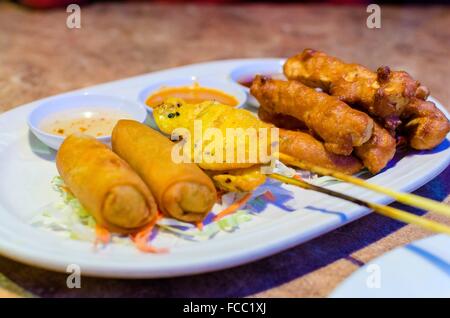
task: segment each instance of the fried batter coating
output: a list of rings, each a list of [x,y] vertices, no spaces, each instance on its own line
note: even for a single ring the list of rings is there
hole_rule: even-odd
[[[309,87],[318,87],[347,103],[361,107],[371,115],[378,117],[389,130],[394,131],[401,123],[399,117],[406,106],[415,95],[419,85],[408,73],[401,71],[392,71],[387,67],[380,67],[376,73],[358,64],[349,64],[321,52],[306,48],[302,53],[288,59],[284,66],[284,73],[288,79],[300,81]]]
[[[296,118],[289,115],[276,113],[276,114],[271,112],[263,107],[258,107],[258,116],[263,122],[270,123],[278,127],[290,130],[306,130],[308,129],[304,123]]]
[[[396,140],[387,130],[382,127],[377,123],[375,123],[373,133],[371,137],[367,142],[360,146],[355,148],[355,153],[358,158],[360,158],[371,173],[375,174],[382,170],[389,162],[394,156],[396,151]]]
[[[396,149],[396,140],[389,132],[377,123],[374,123],[374,128],[372,136],[367,142],[360,146],[355,148],[355,153],[357,157],[361,159],[370,172],[374,174],[382,170],[394,156]],[[274,124],[278,127],[293,130],[301,129],[305,125],[296,119],[286,115],[281,121],[280,118],[281,114],[273,114],[261,107],[259,110],[258,115],[266,122]],[[303,150],[319,159],[321,157],[311,150]],[[336,161],[343,162],[346,157],[338,156],[337,160],[332,160],[336,165]],[[286,147],[285,151],[289,151],[289,146],[286,141]],[[302,147],[296,146],[299,151]],[[280,129],[280,133],[285,131]]]
[[[362,145],[372,136],[373,121],[367,114],[353,109],[349,106],[336,98],[310,88],[297,81],[286,81],[270,79],[260,76],[256,76],[251,87],[251,92],[260,103],[260,107],[264,108],[273,113],[278,113],[292,116],[305,123],[309,129],[319,136],[323,140],[326,149],[336,154],[347,155],[351,154],[353,147]]]
[[[280,140],[279,148],[280,152],[310,163],[323,167],[340,171],[347,174],[353,174],[361,170],[363,166],[359,160],[353,156],[347,156],[337,155],[326,150],[323,144],[312,136],[304,132],[281,129],[279,131],[279,142]]]
[[[442,142],[446,137],[450,130],[450,123],[444,114],[436,107],[434,103],[417,98],[414,98],[411,103],[407,105],[403,114],[406,123],[404,127],[403,127],[409,137],[409,143],[412,148],[419,150],[425,150],[434,148]]]
[[[408,73],[401,71],[392,71],[387,67],[380,67],[376,73],[358,64],[347,64],[336,58],[328,56],[325,53],[306,48],[302,53],[288,59],[284,66],[284,72],[287,78],[298,80],[311,87],[318,87],[347,103],[364,108],[368,113],[380,119],[384,126],[392,133],[400,126],[408,132],[408,140],[411,147],[420,150],[431,149],[442,142],[449,131],[449,121],[441,111],[431,102],[425,101],[430,94],[429,89],[412,78]]]

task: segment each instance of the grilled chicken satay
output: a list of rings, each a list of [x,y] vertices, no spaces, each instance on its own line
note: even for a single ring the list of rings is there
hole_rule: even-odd
[[[260,165],[254,165],[254,166],[247,168],[228,170],[230,171],[214,171],[210,170],[206,172],[211,176],[215,184],[218,188],[225,191],[234,192],[248,192],[253,190],[266,181],[266,176],[260,172]]]
[[[408,73],[401,71],[392,71],[387,67],[380,67],[375,73],[358,64],[349,64],[321,52],[306,48],[302,53],[288,59],[284,66],[284,72],[287,78],[300,81],[308,86],[320,88],[347,103],[364,108],[368,113],[379,118],[385,127],[394,133],[397,127],[402,126],[408,133],[408,138],[410,146],[415,149],[422,150],[430,149],[441,143],[450,130],[450,126],[447,118],[433,103],[425,101],[429,94],[429,90],[411,77]]]
[[[269,79],[261,76],[256,76],[251,87],[251,93],[259,102],[262,107],[273,113],[288,115],[296,118],[304,123],[312,132],[323,140],[326,149],[336,154],[345,155],[350,155],[354,147],[360,146],[371,138],[374,122],[368,115],[363,112],[353,109],[349,106],[336,98],[308,87],[297,81],[286,81]]]
[[[170,98],[154,109],[154,115],[155,121],[161,131],[167,134],[172,134],[177,129],[188,130],[190,138],[190,144],[192,151],[192,158],[196,158],[201,169],[225,171],[242,168],[248,168],[256,164],[264,164],[271,160],[267,157],[259,156],[259,147],[267,147],[264,153],[269,154],[271,144],[269,128],[274,127],[260,121],[249,111],[234,108],[230,106],[208,101],[197,104],[189,104],[178,98]],[[254,137],[256,141],[264,133],[267,137],[267,143],[257,142],[252,144],[250,137]],[[245,152],[245,156],[238,160],[238,144]],[[226,137],[233,133],[232,128],[238,129],[234,138],[227,141]],[[246,134],[248,128],[253,128],[254,135]],[[253,156],[249,154],[255,150],[258,156]],[[215,129],[220,136],[213,135]],[[227,156],[231,156],[231,160],[227,160]],[[250,147],[256,145],[256,150]],[[260,131],[263,127],[267,130]],[[237,135],[242,138],[239,141]],[[198,151],[202,151],[200,157]],[[233,146],[232,150],[227,148]],[[244,143],[242,147],[240,142]]]
[[[172,98],[167,100],[161,105],[154,109],[154,119],[160,130],[167,134],[171,134],[176,128],[184,128],[194,134],[194,120],[200,120],[202,124],[202,129],[205,133],[207,128],[218,128],[226,137],[226,128],[273,128],[273,125],[262,122],[251,113],[245,110],[232,108],[232,107],[211,102],[206,102],[198,104],[188,104],[180,99]],[[325,167],[334,169],[349,174],[357,173],[362,167],[361,163],[355,158],[336,155],[327,151],[321,143],[306,133],[293,131],[279,130],[279,139],[273,142],[279,142],[279,151],[290,155],[298,159]],[[261,159],[253,163],[199,162],[200,167],[209,171],[217,185],[226,190],[232,188],[247,192],[249,188],[255,188],[265,181],[265,177],[257,176],[254,169],[267,162]],[[203,149],[207,148],[209,140],[203,140]]]
[[[359,160],[352,156],[347,156],[337,155],[327,151],[322,143],[310,135],[304,132],[283,129],[279,129],[279,150],[283,153],[310,163],[314,163],[319,166],[331,169],[336,169],[347,174],[354,174],[361,170],[363,166]],[[260,165],[255,165],[249,168],[244,168],[225,171],[210,171],[208,172],[218,187],[223,190],[228,191],[250,191],[265,182],[266,178],[260,171]]]
[[[367,142],[360,146],[355,148],[355,155],[360,158],[369,171],[375,174],[382,170],[393,157],[396,150],[396,140],[390,135],[388,131],[375,122],[372,136]],[[267,110],[262,105],[259,109],[258,115],[263,121],[274,124],[278,127],[294,130],[304,127],[303,123],[292,117],[280,114],[274,114]],[[332,160],[348,160],[346,156],[335,156]],[[280,132],[280,140],[283,140],[282,134]],[[313,150],[308,150],[307,153],[313,153]],[[317,154],[316,158],[321,158]],[[323,162],[321,166],[326,166]],[[286,149],[290,146],[286,145]],[[319,144],[322,144],[318,141]]]
[[[286,77],[291,80],[298,80],[308,86],[319,88],[347,103],[361,107],[371,115],[380,119],[387,128],[393,131],[400,125],[400,116],[406,106],[414,97],[419,86],[418,82],[413,79],[405,72],[393,72],[387,67],[380,67],[376,73],[358,64],[349,64],[322,52],[306,48],[302,53],[288,59],[284,66],[284,72]]]
[[[247,192],[255,189],[266,181],[266,176],[260,173],[260,164],[268,162],[269,159],[257,157],[253,160],[249,160],[249,140],[245,138],[245,162],[237,162],[236,142],[234,146],[233,162],[226,161],[227,146],[226,139],[227,128],[240,128],[244,130],[248,128],[271,128],[267,124],[257,121],[251,113],[246,111],[239,111],[233,107],[212,102],[205,102],[197,104],[187,104],[184,100],[177,98],[169,98],[162,104],[154,108],[154,118],[159,129],[164,133],[173,135],[177,129],[185,129],[191,135],[191,159],[197,159],[196,163],[209,174],[218,188],[227,191]],[[208,128],[215,128],[220,130],[222,136],[214,137],[206,135]],[[218,151],[222,151],[222,158],[213,160]],[[201,131],[203,139],[197,140],[195,134]],[[181,133],[182,142],[186,141],[186,137]],[[219,150],[215,148],[216,143],[221,143]],[[196,130],[196,125],[201,124],[201,128]],[[201,157],[196,156],[201,149]],[[222,138],[221,141],[215,138]]]
[[[352,156],[345,156],[337,155],[327,151],[322,143],[310,135],[303,132],[281,129],[279,131],[279,141],[280,151],[295,158],[301,158],[301,160],[309,163],[313,163],[319,166],[331,169],[336,169],[347,174],[353,174],[361,170],[363,166],[359,160]],[[244,168],[225,171],[214,171],[210,170],[207,172],[212,178],[218,188],[226,191],[239,192],[251,191],[266,181],[266,176],[260,173],[260,165],[255,165],[249,168]]]

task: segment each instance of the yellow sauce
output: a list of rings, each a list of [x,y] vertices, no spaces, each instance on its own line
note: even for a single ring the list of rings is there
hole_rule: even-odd
[[[91,107],[91,108],[63,111],[52,115],[44,119],[40,125],[40,128],[47,133],[63,136],[68,136],[74,133],[83,133],[94,137],[111,136],[112,131],[118,120],[123,119],[132,119],[130,115],[117,111],[111,111],[111,109],[104,109],[97,107]]]
[[[171,87],[163,88],[148,97],[146,104],[152,108],[153,108],[161,104],[164,100],[168,98],[173,97],[184,99],[188,103],[195,104],[200,103],[206,101],[216,101],[222,104],[228,105],[233,107],[238,105],[239,101],[235,97],[228,94],[219,90],[211,88],[202,87],[197,84],[191,86]]]

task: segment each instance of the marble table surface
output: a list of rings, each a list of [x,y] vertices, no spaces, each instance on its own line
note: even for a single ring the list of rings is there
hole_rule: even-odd
[[[224,6],[171,5],[132,3],[103,3],[81,7],[81,29],[68,29],[66,25],[67,14],[64,8],[45,11],[26,10],[14,4],[0,3],[0,111],[5,111],[34,100],[55,94],[100,83],[185,64],[220,59],[254,57],[279,57],[288,56],[308,47],[320,49],[344,59],[362,63],[372,68],[382,65],[389,65],[396,69],[405,69],[428,86],[434,96],[450,109],[450,93],[448,82],[450,75],[450,7],[381,7],[381,29],[366,28],[366,7],[347,7],[260,4]],[[0,296],[25,295],[56,297],[122,297],[226,297],[239,296],[262,297],[325,297],[349,275],[370,260],[394,248],[431,234],[416,227],[399,223],[375,214],[371,214],[346,226],[301,245],[254,263],[219,272],[180,278],[147,280],[123,280],[83,278],[81,289],[67,289],[65,275],[31,267],[0,257]],[[442,173],[415,193],[448,203],[450,190],[450,168]],[[450,225],[450,220],[398,204],[392,205]]]

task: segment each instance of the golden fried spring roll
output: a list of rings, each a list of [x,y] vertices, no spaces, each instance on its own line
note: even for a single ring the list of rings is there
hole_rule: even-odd
[[[98,225],[102,226],[113,232],[122,233],[130,233],[144,226],[157,217],[157,207],[154,199],[150,191],[140,177],[131,169],[129,165],[107,147],[92,137],[81,134],[75,134],[66,138],[57,153],[56,162],[57,168],[68,189],[75,195],[80,202],[94,217]]]
[[[175,163],[172,159],[172,148],[174,144],[160,133],[145,125],[131,120],[120,120],[115,127],[112,134],[112,146],[114,151],[127,162],[139,174],[155,196],[157,202],[160,209],[164,214],[183,221],[190,222],[201,221],[211,209],[216,200],[216,190],[211,179],[194,163]]]

